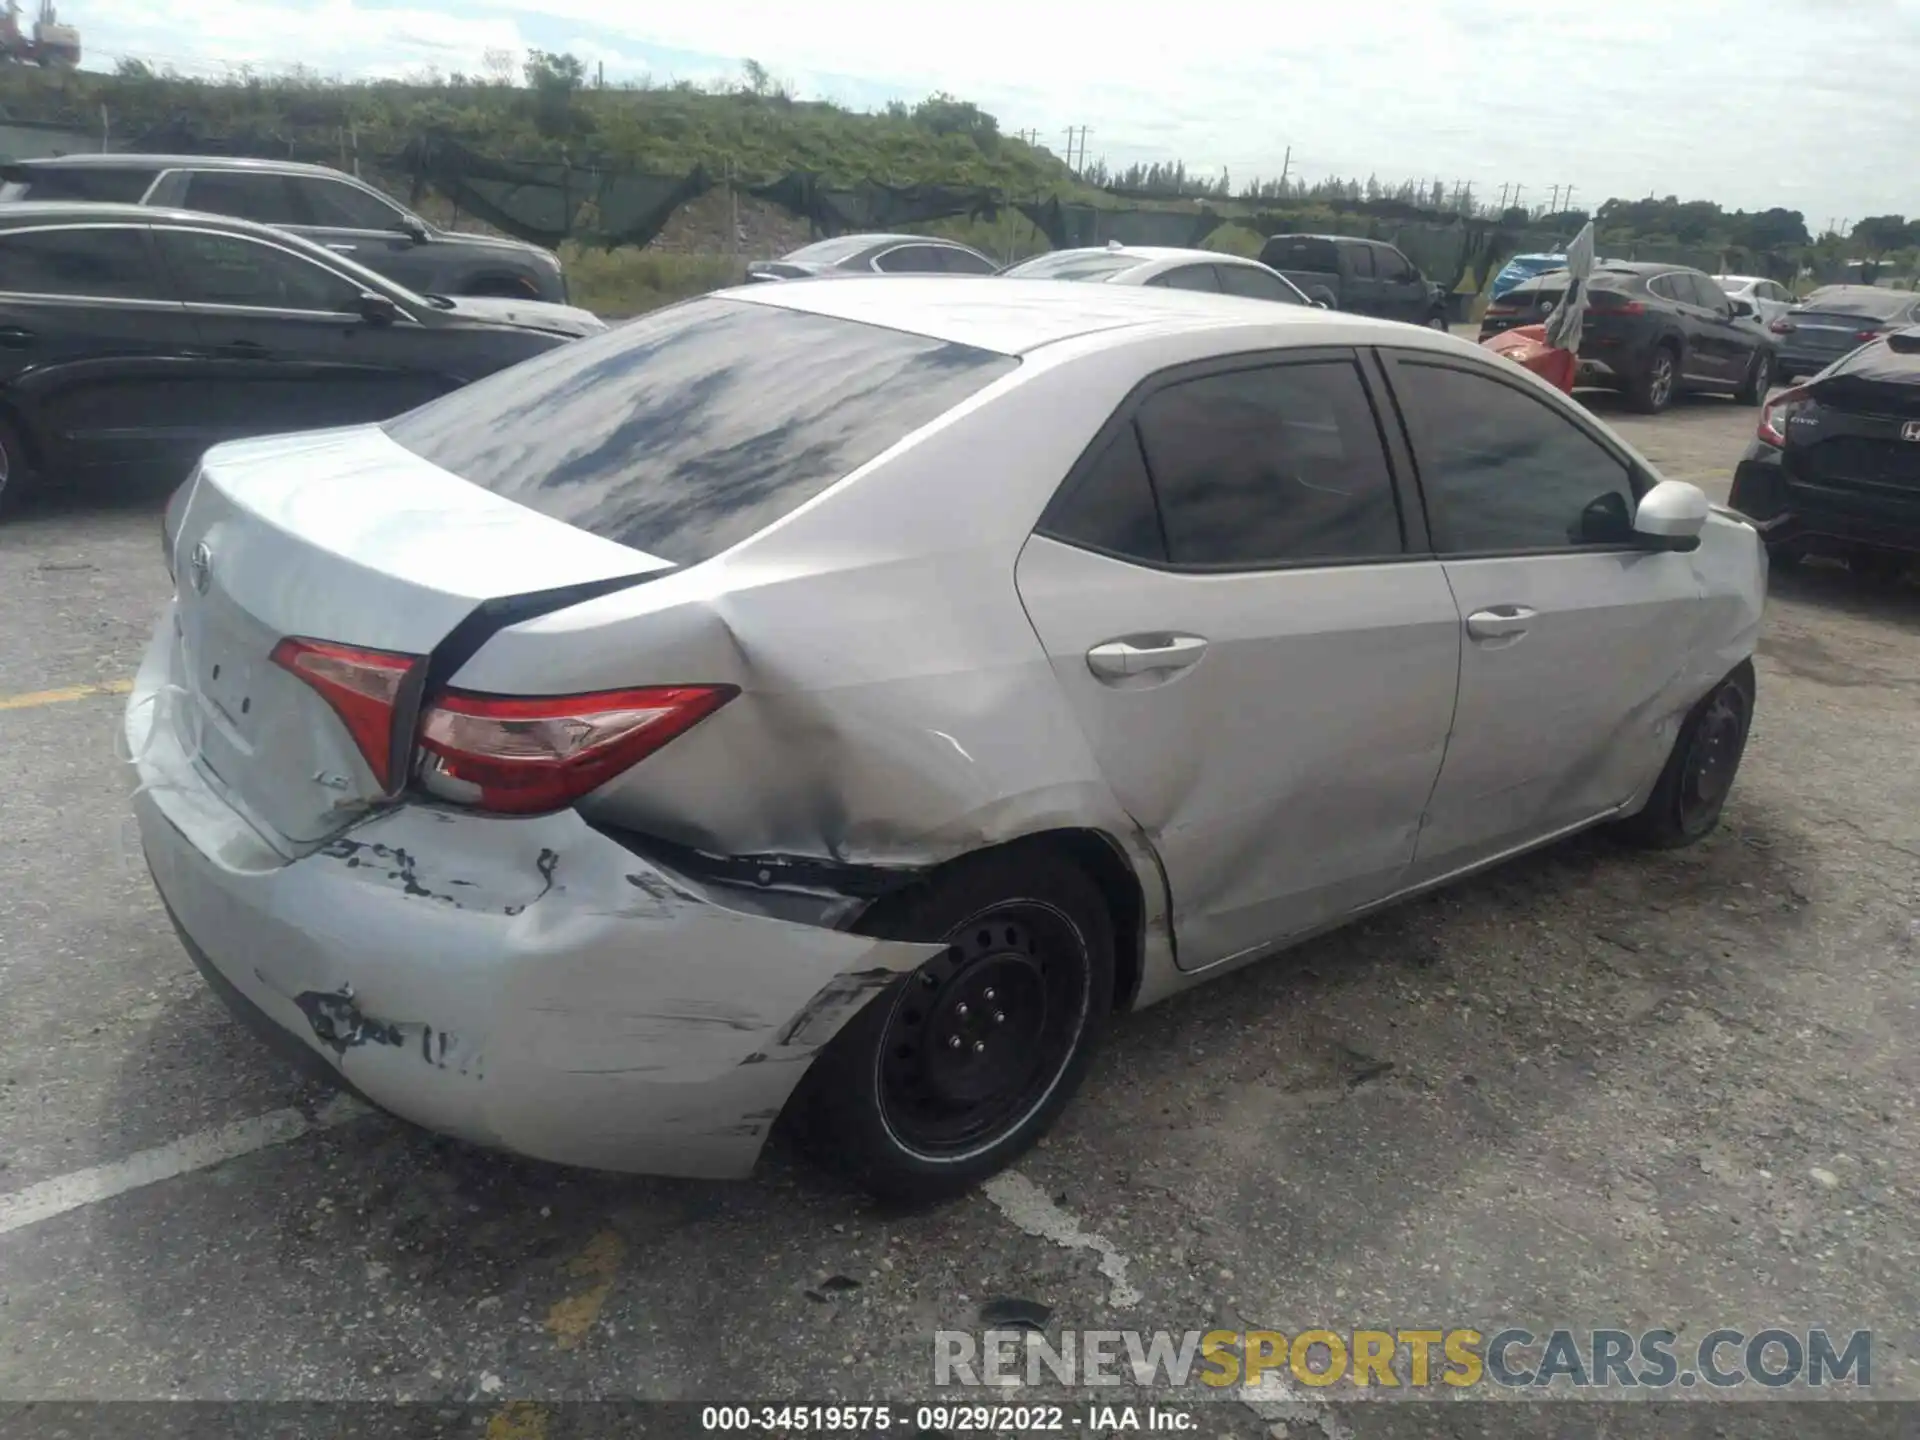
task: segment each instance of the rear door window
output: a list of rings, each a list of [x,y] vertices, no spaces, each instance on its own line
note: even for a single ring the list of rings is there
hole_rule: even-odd
[[[1278,276],[1266,269],[1248,265],[1222,265],[1215,267],[1223,291],[1230,294],[1282,303],[1298,305],[1304,303],[1297,291]]]
[[[1350,272],[1353,277],[1371,279],[1375,274],[1373,250],[1369,246],[1362,244],[1345,247],[1350,267]]]
[[[980,275],[993,274],[997,267],[989,260],[968,250],[950,247],[943,248],[944,268],[950,273]]]
[[[10,180],[6,197],[8,201],[69,201],[134,204],[141,201],[157,176],[153,169],[93,165],[64,167],[34,165],[20,167],[18,180]]]
[[[1166,272],[1148,281],[1154,287],[1218,293],[1220,288],[1213,265],[1208,264],[1183,266]]]
[[[1195,377],[1158,389],[1142,403],[1135,418],[1158,500],[1170,560],[1176,565],[1240,568],[1377,558],[1400,554],[1403,544],[1398,508],[1379,429],[1370,402],[1352,359],[1276,364]]]
[[[943,248],[921,245],[903,245],[880,255],[875,263],[883,273],[941,273],[947,268]]]
[[[435,465],[527,507],[676,564],[693,565],[747,539],[1017,367],[1014,357],[896,330],[741,301],[702,299],[669,308],[504,371],[388,423],[394,440]]]
[[[197,171],[189,175],[183,203],[187,209],[249,220],[266,225],[296,225],[310,223],[290,177],[273,172],[236,170]]]
[[[26,232],[0,233],[0,291],[17,294],[141,300],[169,298],[152,262],[144,226],[57,229]]]
[[[1368,247],[1375,263],[1377,277],[1383,281],[1402,282],[1410,280],[1413,275],[1412,267],[1398,252],[1387,247]]]

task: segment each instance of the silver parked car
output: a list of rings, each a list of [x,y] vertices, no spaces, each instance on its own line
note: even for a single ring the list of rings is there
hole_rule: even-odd
[[[1115,242],[1107,246],[1058,250],[1033,257],[1002,272],[1006,278],[1084,281],[1226,294],[1304,306],[1316,303],[1283,275],[1258,261],[1220,252],[1169,247],[1125,246]]]
[[[960,1188],[1020,1155],[1068,1101],[1108,1020],[1382,905],[1602,821],[1649,845],[1684,845],[1714,827],[1747,738],[1766,561],[1754,529],[1654,468],[1573,403],[1518,369],[1450,336],[1313,309],[1123,287],[879,279],[745,288],[680,304],[490,378],[383,425],[220,445],[169,510],[165,542],[175,582],[127,711],[141,833],[157,888],[213,988],[292,1052],[423,1126],[560,1162],[691,1175],[744,1175],[780,1115],[875,1191],[918,1196]]]

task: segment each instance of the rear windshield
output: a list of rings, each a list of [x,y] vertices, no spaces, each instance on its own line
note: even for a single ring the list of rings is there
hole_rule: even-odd
[[[753,535],[1014,368],[1014,358],[928,337],[758,304],[710,298],[672,307],[496,374],[387,423],[390,437],[426,460],[520,504],[678,565],[696,564]]]
[[[846,259],[874,245],[874,237],[870,235],[858,235],[831,238],[815,242],[790,252],[781,258],[785,261],[830,264]]]
[[[1331,240],[1308,237],[1272,237],[1263,245],[1259,260],[1273,269],[1329,273],[1338,273],[1337,249]]]
[[[1044,255],[1022,263],[1005,272],[1005,278],[1026,278],[1064,280],[1103,280],[1140,266],[1143,262],[1138,256],[1104,251],[1075,251]]]
[[[1861,288],[1863,289],[1815,291],[1803,304],[1804,311],[1887,320],[1899,318],[1915,303],[1916,296],[1910,292]]]
[[[0,193],[0,201],[75,201],[95,203],[138,203],[155,180],[155,172],[147,169],[94,166],[62,168],[43,166],[22,166],[8,171],[8,182]]]

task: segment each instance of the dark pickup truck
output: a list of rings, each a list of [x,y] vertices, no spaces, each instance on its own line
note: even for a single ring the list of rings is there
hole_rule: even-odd
[[[1282,274],[1313,300],[1324,302],[1329,308],[1447,330],[1449,322],[1446,290],[1425,278],[1398,248],[1384,242],[1353,237],[1291,234],[1269,237],[1259,254],[1259,261]]]

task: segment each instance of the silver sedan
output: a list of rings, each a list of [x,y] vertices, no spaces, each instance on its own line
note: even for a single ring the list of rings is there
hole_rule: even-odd
[[[156,886],[211,987],[287,1052],[423,1126],[562,1163],[690,1175],[742,1176],[783,1114],[862,1184],[894,1196],[952,1192],[1014,1160],[1060,1113],[1111,1020],[1318,931],[1594,824],[1658,847],[1693,842],[1715,826],[1749,731],[1766,562],[1756,533],[1519,369],[1449,336],[1307,308],[1119,286],[882,279],[741,289],[688,302],[519,366],[382,425],[220,445],[169,509],[165,546],[175,582],[127,711],[140,828]]]
[[[1256,260],[1220,252],[1171,247],[1127,246],[1114,242],[1106,246],[1065,249],[1039,255],[1001,272],[1006,279],[1066,280],[1225,294],[1303,306],[1317,304],[1283,275]]]

